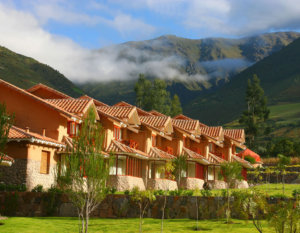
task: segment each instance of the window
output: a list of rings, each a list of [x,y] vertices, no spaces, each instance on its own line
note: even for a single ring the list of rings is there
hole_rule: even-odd
[[[114,134],[113,135],[116,140],[121,140],[122,138],[121,132],[121,128],[117,126],[114,126]]]
[[[211,143],[209,143],[209,152],[213,152],[213,144]]]
[[[156,135],[153,135],[152,133],[152,146],[155,147],[156,147],[157,144],[156,139]]]
[[[78,135],[78,134],[80,130],[80,124],[76,124],[78,123],[71,121],[73,122],[69,121],[71,122],[68,122],[68,133],[70,137],[72,137]]]
[[[40,173],[43,174],[49,174],[50,160],[50,152],[46,151],[42,151],[41,159],[40,168]]]
[[[203,179],[204,179],[204,166],[198,163],[196,163],[196,178]]]
[[[149,165],[149,178],[152,179],[164,179],[165,177],[165,162],[155,161],[156,162],[152,161],[151,161]]]
[[[183,136],[183,146],[186,147],[186,138],[187,137]]]
[[[126,156],[119,156],[121,155],[117,156],[118,160],[116,161],[118,162],[117,165],[117,175],[125,175],[126,173]]]
[[[193,162],[188,162],[188,177],[195,177],[195,163]]]
[[[130,157],[127,157],[127,170],[126,175],[127,175],[138,177],[142,177],[142,161],[138,159]]]
[[[214,180],[214,168],[211,166],[209,166],[208,169],[208,180]]]

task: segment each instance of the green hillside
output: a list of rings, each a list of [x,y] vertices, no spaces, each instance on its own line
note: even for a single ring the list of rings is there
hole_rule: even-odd
[[[5,48],[0,46],[0,78],[13,84],[19,87],[26,89],[36,84],[41,83],[47,85],[65,93],[71,96],[77,97],[84,93],[63,75],[49,66],[41,63],[33,59],[13,52]]]
[[[238,118],[245,105],[245,92],[248,79],[256,73],[261,80],[261,84],[264,89],[271,107],[271,117],[281,125],[297,124],[297,121],[300,117],[300,46],[300,39],[298,39],[278,52],[277,52],[256,63],[231,79],[231,81],[213,93],[203,94],[194,99],[185,109],[185,113],[191,116],[199,119],[204,122],[212,124],[226,123]]]
[[[182,101],[184,106],[192,99],[200,95],[202,92],[207,90],[212,91],[229,81],[231,77],[253,64],[267,56],[281,49],[299,37],[300,34],[295,32],[280,32],[276,33],[271,33],[237,39],[212,38],[193,40],[169,35],[146,41],[130,42],[115,46],[120,54],[118,59],[123,60],[135,61],[137,66],[142,64],[156,57],[175,57],[181,60],[182,64],[176,67],[179,73],[186,75],[207,75],[211,79],[204,81],[198,81],[191,78],[187,80],[177,77],[168,81],[169,89],[172,93],[177,93]],[[80,84],[80,86],[85,92],[89,93],[98,99],[105,101],[110,104],[123,100],[134,103],[134,93],[133,91],[134,81],[138,76],[138,74],[132,74],[132,79],[108,82],[97,82]],[[139,54],[147,54],[145,57]],[[145,75],[149,78],[156,78],[149,76]],[[155,77],[159,79],[165,77]],[[133,48],[135,52],[131,52]],[[99,50],[100,54],[103,51]]]

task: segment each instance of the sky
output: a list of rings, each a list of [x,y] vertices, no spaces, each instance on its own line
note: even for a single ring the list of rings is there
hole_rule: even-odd
[[[171,34],[182,37],[196,39],[210,37],[220,37],[235,38],[262,33],[278,31],[300,31],[300,0],[101,0],[0,0],[0,44],[14,51],[34,58],[55,68],[72,80],[80,82],[88,80],[105,80],[120,79],[122,74],[117,72],[121,67],[131,72],[130,68],[137,69],[133,64],[122,63],[118,64],[116,52],[113,45],[130,41],[147,40],[167,34]],[[105,54],[99,55],[94,51],[100,48],[108,48]],[[168,58],[172,63],[174,58]]]

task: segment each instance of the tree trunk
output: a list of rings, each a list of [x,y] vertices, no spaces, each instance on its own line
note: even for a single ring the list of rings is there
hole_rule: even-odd
[[[199,216],[198,201],[198,196],[196,196],[196,228],[197,232],[199,228],[198,226]]]
[[[163,223],[165,210],[166,202],[166,194],[164,197],[164,202],[162,212],[161,227],[161,233],[163,232]]]
[[[142,208],[141,204],[139,204],[140,210],[140,219],[139,232],[142,233]]]
[[[229,223],[230,213],[230,203],[229,188],[229,182],[227,185],[227,214],[226,212],[227,223]]]
[[[85,233],[89,232],[88,231],[89,217],[89,213],[88,208],[86,208],[85,221]]]
[[[283,194],[283,196],[285,192],[284,179],[284,175],[285,177],[284,173],[282,177],[282,182]]]

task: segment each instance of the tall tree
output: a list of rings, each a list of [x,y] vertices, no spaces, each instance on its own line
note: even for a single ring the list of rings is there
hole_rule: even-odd
[[[181,113],[182,111],[180,101],[178,96],[174,95],[173,99],[171,99],[169,90],[167,92],[167,85],[164,80],[156,79],[152,82],[146,79],[144,75],[140,74],[138,80],[135,85],[136,103],[137,106],[147,111],[155,110],[164,114],[173,116]]]
[[[253,75],[253,79],[248,81],[246,96],[247,110],[243,112],[240,118],[239,122],[245,125],[245,128],[247,143],[250,148],[253,148],[255,141],[256,137],[265,134],[267,130],[264,123],[265,123],[269,116],[270,111],[267,107],[267,99],[265,95],[264,96],[264,91],[260,85],[260,81],[257,75]]]
[[[1,104],[0,102],[0,152],[4,152],[3,151],[7,142],[9,131],[11,127],[13,122],[14,116],[7,113],[6,106],[5,104]]]
[[[182,109],[180,100],[178,96],[178,95],[175,94],[173,97],[171,104],[170,116],[171,115],[173,117],[182,113]]]
[[[73,147],[70,153],[64,156],[64,163],[59,164],[57,171],[57,182],[60,188],[62,188],[69,197],[71,201],[77,209],[80,222],[79,229],[79,233],[88,232],[89,218],[91,213],[101,202],[105,197],[106,181],[109,174],[109,162],[107,157],[106,159],[102,153],[103,131],[101,125],[96,120],[96,113],[90,108],[87,115],[83,120],[79,134],[73,139]]]

